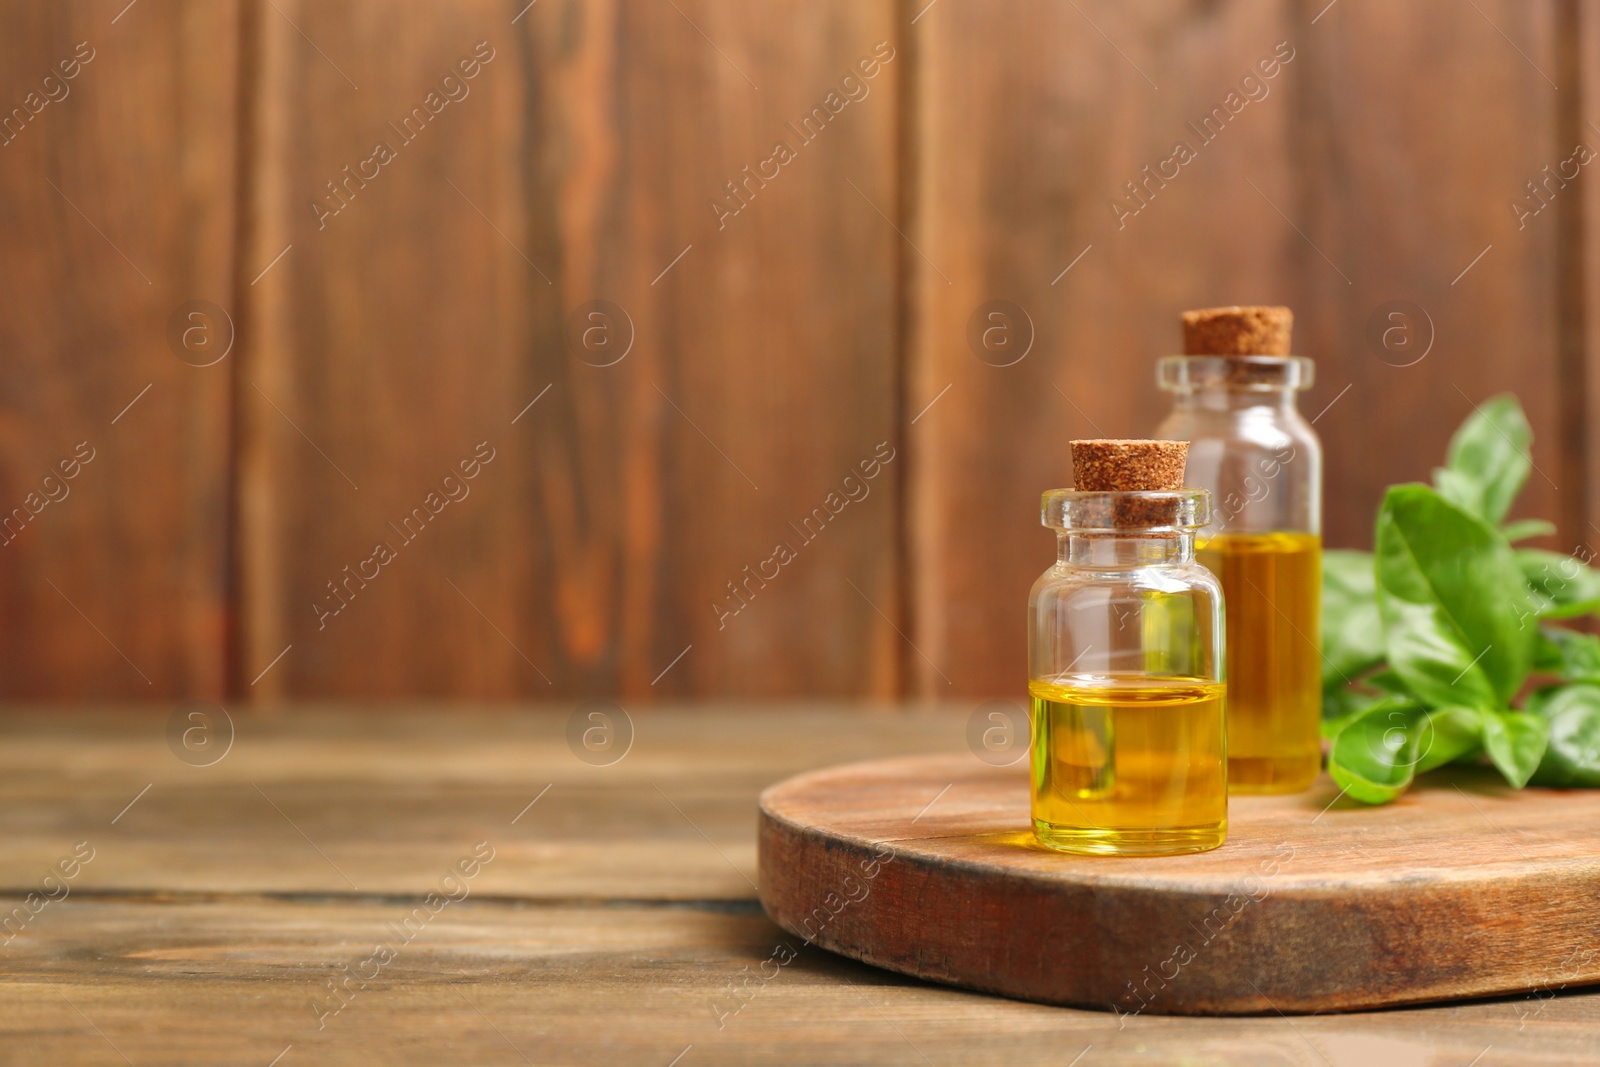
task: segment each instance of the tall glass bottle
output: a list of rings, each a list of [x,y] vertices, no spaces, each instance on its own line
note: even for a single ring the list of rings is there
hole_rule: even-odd
[[[1224,712],[1222,594],[1216,578],[1195,561],[1195,531],[1207,522],[1208,494],[1202,489],[1098,493],[1056,489],[1043,495],[1042,523],[1057,530],[1058,559],[1034,584],[1030,597],[1029,684],[1032,709],[1032,815],[1036,838],[1046,847],[1069,852],[1142,855],[1203,851],[1223,844],[1227,822],[1227,738]]]
[[[1229,756],[1229,789],[1236,793],[1289,793],[1309,788],[1320,770],[1320,633],[1322,456],[1319,438],[1297,409],[1296,394],[1312,384],[1313,363],[1302,356],[1170,356],[1158,362],[1158,384],[1173,394],[1175,406],[1158,430],[1160,436],[1189,439],[1188,481],[1212,491],[1212,520],[1198,533],[1197,556],[1221,581],[1226,601]]]

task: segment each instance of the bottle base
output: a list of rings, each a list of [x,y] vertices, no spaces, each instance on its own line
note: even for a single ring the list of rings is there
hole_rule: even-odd
[[[1226,837],[1226,822],[1206,826],[1156,829],[1117,829],[1062,826],[1033,819],[1035,838],[1041,846],[1057,851],[1079,854],[1141,856],[1171,855],[1207,851],[1222,846]]]
[[[1320,750],[1314,754],[1288,757],[1237,757],[1230,755],[1228,759],[1228,790],[1231,795],[1277,795],[1303,792],[1311,787],[1321,770]]]

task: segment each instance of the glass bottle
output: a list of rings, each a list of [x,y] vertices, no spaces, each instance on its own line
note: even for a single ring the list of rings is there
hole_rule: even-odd
[[[1032,709],[1032,815],[1036,838],[1045,847],[1074,853],[1145,855],[1204,851],[1224,843],[1227,818],[1226,735],[1224,710],[1222,590],[1216,578],[1195,560],[1195,531],[1208,521],[1209,495],[1203,488],[1171,491],[1101,492],[1054,490],[1043,496],[1042,523],[1058,531],[1058,561],[1037,580],[1030,594],[1029,686]]]
[[[1174,395],[1174,407],[1159,429],[1162,436],[1189,439],[1188,481],[1212,491],[1212,521],[1198,534],[1197,557],[1220,579],[1227,603],[1227,677],[1229,685],[1229,785],[1233,793],[1289,793],[1309,788],[1320,770],[1321,445],[1314,431],[1297,409],[1296,394],[1312,385],[1313,362],[1297,356],[1167,356],[1158,362],[1158,383]]]

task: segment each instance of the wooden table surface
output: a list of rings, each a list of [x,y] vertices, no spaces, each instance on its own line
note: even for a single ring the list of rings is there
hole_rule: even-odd
[[[803,946],[767,920],[756,903],[755,798],[764,785],[813,766],[894,754],[963,750],[968,710],[778,705],[636,711],[627,754],[605,766],[580,761],[567,741],[570,713],[427,707],[314,708],[233,714],[234,743],[217,762],[201,767],[179,759],[168,740],[171,709],[8,709],[0,726],[0,1063],[102,1064],[636,1064],[656,1067],[759,1063],[862,1064],[1055,1063],[1313,1064],[1360,1067],[1600,1062],[1600,993],[1550,989],[1533,996],[1361,1014],[1219,1019],[1116,1015],[1039,1006],[920,983]]]

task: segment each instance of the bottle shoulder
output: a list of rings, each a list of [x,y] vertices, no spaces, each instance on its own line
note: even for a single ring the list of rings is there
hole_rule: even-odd
[[[1030,592],[1030,603],[1045,597],[1058,600],[1081,595],[1090,597],[1109,593],[1138,593],[1142,592],[1176,594],[1194,592],[1221,595],[1220,581],[1213,572],[1197,561],[1101,569],[1058,562],[1046,570],[1035,582]]]
[[[1158,438],[1191,441],[1191,449],[1223,449],[1233,453],[1254,452],[1276,454],[1290,449],[1301,450],[1320,456],[1321,444],[1314,428],[1296,408],[1270,405],[1220,409],[1186,406],[1175,407],[1161,422],[1156,431]]]

